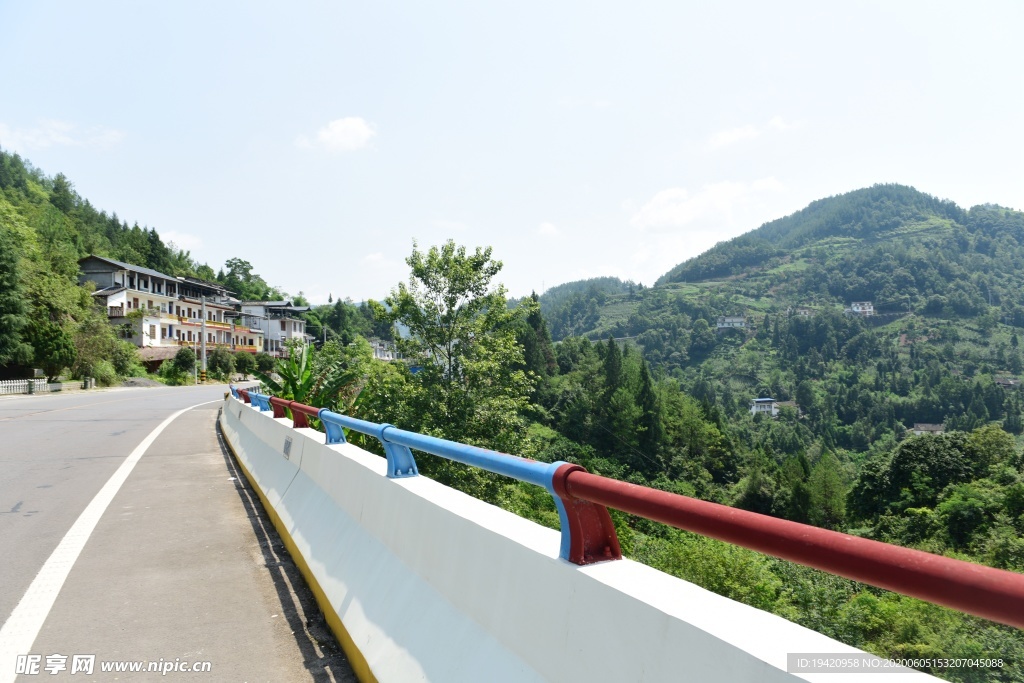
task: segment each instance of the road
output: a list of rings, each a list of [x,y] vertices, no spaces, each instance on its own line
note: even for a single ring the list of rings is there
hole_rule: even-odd
[[[125,389],[0,399],[0,592],[1,654],[40,655],[39,675],[20,675],[16,680],[133,680],[345,681],[354,680],[292,562],[216,434],[216,419],[226,386]],[[121,673],[99,671],[103,662],[157,662],[170,673]],[[94,674],[71,673],[73,655],[94,655]],[[61,655],[67,668],[52,675],[45,669],[50,655]],[[0,659],[0,682],[14,680],[11,662]],[[194,662],[209,662],[210,672],[180,670]],[[150,435],[171,416],[185,408],[154,438]]]

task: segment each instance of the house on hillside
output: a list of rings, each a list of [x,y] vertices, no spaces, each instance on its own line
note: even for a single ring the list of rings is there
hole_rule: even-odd
[[[779,403],[773,398],[756,398],[751,401],[750,411],[753,416],[760,414],[772,417],[777,417],[779,410]]]
[[[915,423],[912,430],[914,435],[920,435],[927,434],[936,435],[944,433],[944,425],[940,424]]]
[[[243,323],[248,328],[263,331],[263,351],[274,356],[282,356],[286,354],[286,345],[289,341],[298,340],[303,344],[308,344],[311,338],[306,334],[305,327],[306,321],[297,314],[309,311],[310,306],[296,306],[290,301],[242,301],[239,306]]]
[[[385,361],[390,361],[402,358],[394,343],[375,338],[368,339],[375,359]]]
[[[205,335],[207,354],[217,347],[235,351],[239,339],[244,336],[255,344],[259,337],[249,330],[246,335],[240,335],[235,324],[237,302],[222,285],[197,279],[177,277],[146,268],[91,254],[79,260],[79,284],[93,283],[97,289],[91,295],[106,307],[109,322],[118,329],[119,334],[139,347],[142,361],[151,368],[174,356],[182,346],[189,346],[199,352]]]
[[[746,316],[740,316],[734,315],[732,316],[720,316],[717,320],[716,330],[733,329],[745,329],[748,325]]]
[[[1020,383],[1018,379],[1006,376],[997,376],[993,378],[994,383],[998,386],[1009,389],[1018,387]]]
[[[844,311],[850,315],[858,315],[864,317],[869,317],[875,315],[873,303],[869,301],[864,301],[860,302],[853,302],[849,308]]]
[[[806,307],[796,307],[791,310],[792,314],[801,317],[811,317],[814,313],[813,309]]]

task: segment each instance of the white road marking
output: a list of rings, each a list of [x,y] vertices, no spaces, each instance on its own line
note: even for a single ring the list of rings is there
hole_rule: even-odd
[[[137,463],[156,439],[177,417],[194,408],[211,403],[219,403],[218,399],[197,404],[173,413],[151,432],[129,455],[91,501],[72,526],[40,570],[22,598],[0,630],[0,683],[14,683],[17,656],[28,654],[67,577],[99,520]]]

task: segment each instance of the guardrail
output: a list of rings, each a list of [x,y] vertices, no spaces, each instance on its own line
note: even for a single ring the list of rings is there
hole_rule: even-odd
[[[327,444],[345,443],[344,428],[374,437],[384,445],[388,478],[412,477],[419,474],[411,448],[544,487],[552,496],[559,513],[561,528],[561,558],[580,565],[621,558],[621,551],[608,507],[882,588],[1019,628],[1024,628],[1024,575],[832,531],[594,475],[577,465],[561,462],[549,464],[401,430],[389,424],[378,424],[251,391],[237,393],[260,409],[283,419],[291,411],[294,426],[308,426],[307,418],[316,415],[323,425]]]

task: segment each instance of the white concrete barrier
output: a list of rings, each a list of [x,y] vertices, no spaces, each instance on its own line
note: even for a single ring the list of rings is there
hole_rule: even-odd
[[[275,419],[228,396],[220,419],[225,437],[270,510],[273,519],[362,681],[489,681],[835,681],[835,673],[787,674],[787,653],[862,653],[848,646],[770,614],[724,598],[629,559],[580,567],[558,558],[560,534],[422,477],[387,479],[384,459],[349,444],[326,446],[319,431],[291,428],[289,420]],[[899,681],[937,680],[923,674],[845,674],[842,680]],[[285,438],[292,438],[290,459],[283,456]]]

